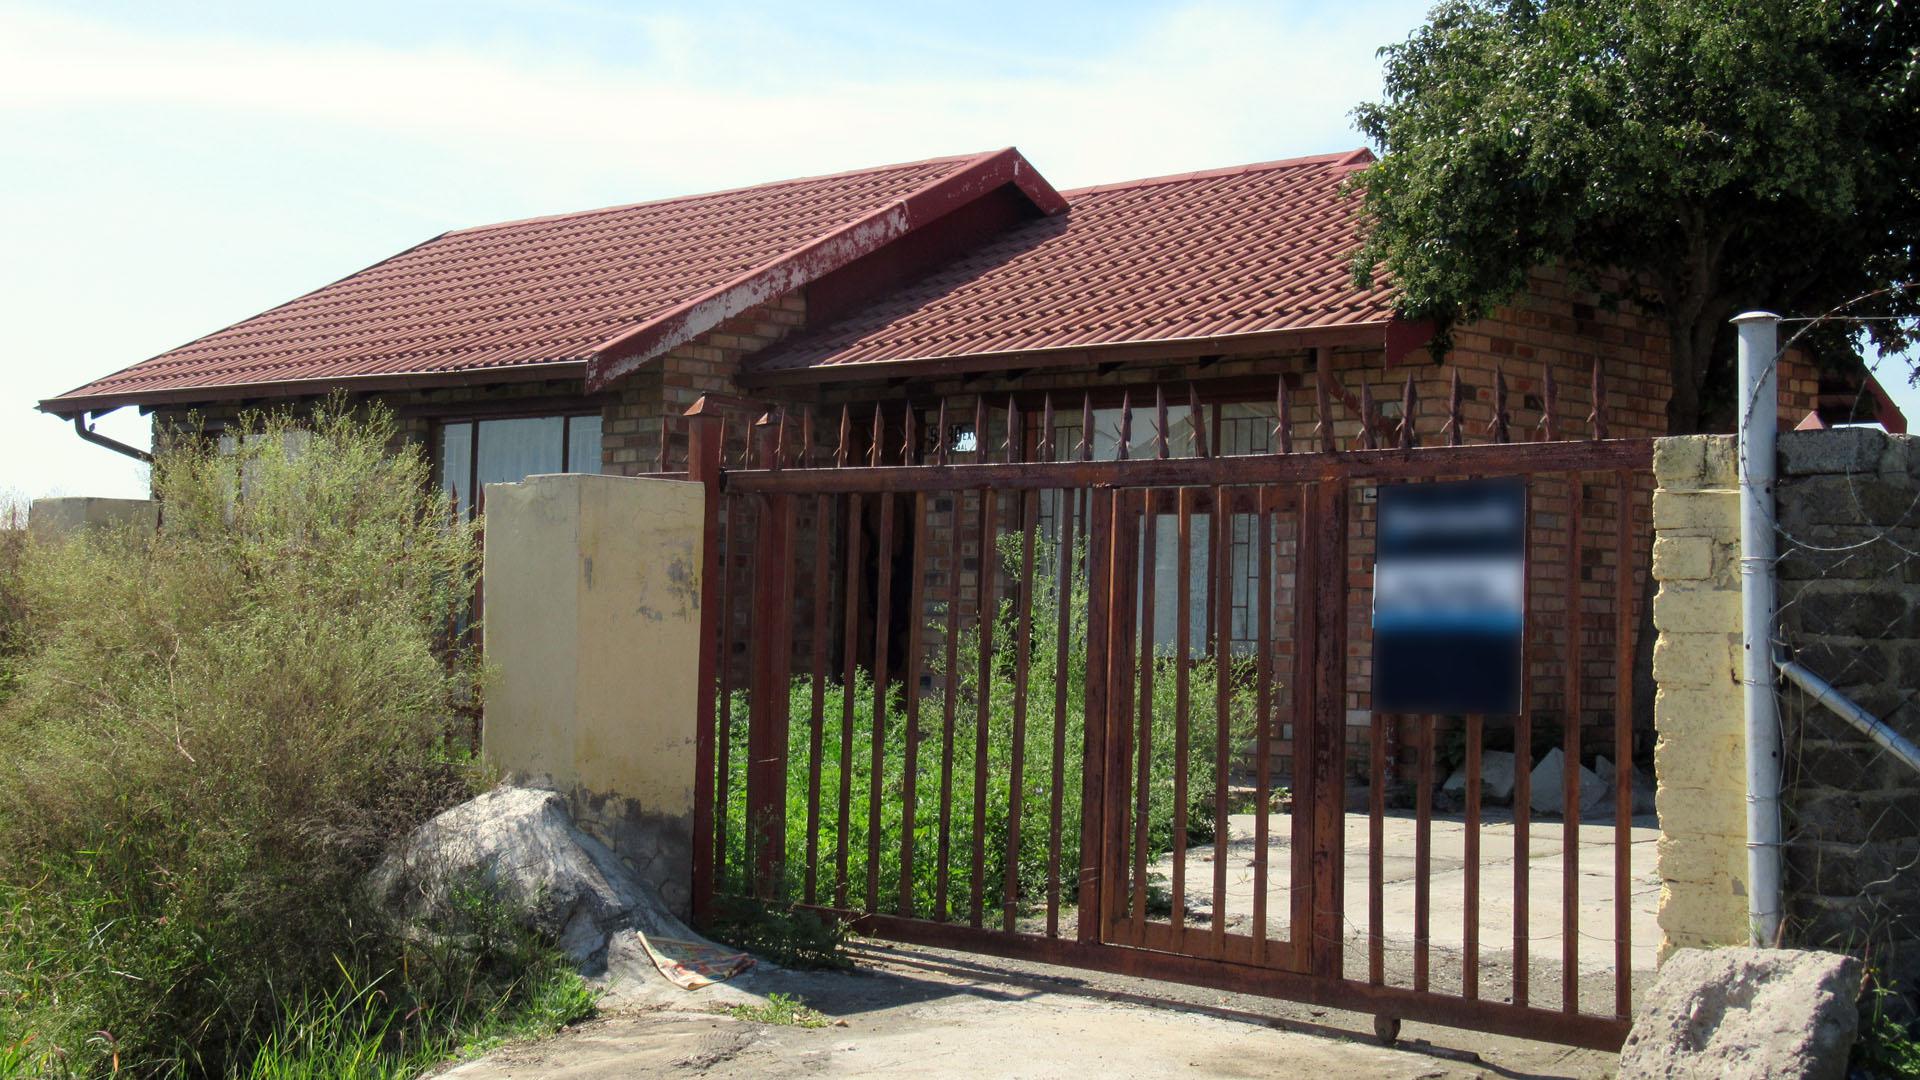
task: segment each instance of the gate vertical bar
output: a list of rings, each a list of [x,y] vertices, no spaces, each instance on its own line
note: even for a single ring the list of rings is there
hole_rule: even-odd
[[[789,575],[792,496],[785,494],[762,495],[760,523],[755,546],[754,616],[760,628],[753,636],[752,681],[748,736],[747,826],[755,895],[763,899],[778,899],[784,887],[787,753],[789,719],[788,676],[791,632]],[[758,425],[764,460],[776,461],[777,434],[772,423],[765,419]]]
[[[1563,1009],[1570,1013],[1578,1011],[1578,962],[1581,764],[1581,727],[1583,714],[1581,664],[1582,600],[1581,578],[1583,487],[1579,472],[1568,473],[1568,495],[1566,564],[1566,606],[1565,699],[1563,734],[1563,838],[1562,967]]]
[[[1634,647],[1633,474],[1622,470],[1618,476],[1618,512],[1616,542],[1616,615],[1614,717],[1615,741],[1615,854],[1614,877],[1615,939],[1615,1014],[1623,1018],[1631,1014],[1631,922],[1630,913],[1633,746],[1632,688]]]
[[[1332,980],[1342,977],[1343,929],[1345,714],[1347,623],[1347,572],[1349,481],[1344,472],[1337,472],[1331,481],[1320,484],[1314,524],[1319,533],[1314,580],[1316,628],[1314,746],[1310,767],[1313,775],[1312,862],[1313,915],[1311,927],[1310,972]]]
[[[1087,535],[1089,594],[1084,728],[1082,824],[1076,939],[1092,945],[1100,940],[1104,827],[1103,802],[1106,758],[1108,593],[1112,559],[1113,491],[1109,488],[1092,488],[1088,494]]]

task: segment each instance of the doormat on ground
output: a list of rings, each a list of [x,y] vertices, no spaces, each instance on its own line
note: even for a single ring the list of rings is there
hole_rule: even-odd
[[[707,942],[652,936],[635,931],[650,959],[663,976],[683,989],[694,990],[732,977],[753,966],[755,959],[746,953],[728,951]]]

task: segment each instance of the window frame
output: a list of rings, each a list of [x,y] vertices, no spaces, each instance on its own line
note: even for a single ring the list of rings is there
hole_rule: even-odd
[[[479,410],[434,417],[430,435],[436,484],[441,490],[448,491],[446,472],[446,430],[450,425],[465,424],[469,426],[466,486],[462,490],[466,491],[466,517],[471,518],[478,514],[480,499],[477,489],[480,426],[483,422],[520,419],[560,419],[560,472],[571,472],[572,432],[573,420],[591,417],[602,422],[604,435],[604,412],[598,407],[561,408],[533,406],[519,409]],[[604,462],[604,448],[595,461],[595,473]]]

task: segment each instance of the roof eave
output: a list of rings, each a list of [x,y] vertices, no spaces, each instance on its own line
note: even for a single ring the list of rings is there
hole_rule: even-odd
[[[1044,215],[1064,213],[1067,202],[1014,147],[981,155],[976,161],[800,248],[691,299],[600,344],[587,359],[587,389],[596,391],[675,347],[756,306],[800,288],[1005,185],[1013,185]]]
[[[1059,347],[818,365],[782,370],[743,371],[739,381],[749,387],[917,377],[935,377],[1110,363],[1149,363],[1200,355],[1244,355],[1279,349],[1331,348],[1388,349],[1398,319],[1382,318],[1361,321],[1238,334],[1125,342],[1093,343]]]
[[[40,401],[37,410],[66,418],[130,406],[150,407],[221,403],[239,398],[277,398],[321,395],[338,389],[356,392],[437,388],[580,378],[587,372],[584,359],[433,372],[423,371],[275,381],[271,382],[211,384],[150,390],[65,395]]]

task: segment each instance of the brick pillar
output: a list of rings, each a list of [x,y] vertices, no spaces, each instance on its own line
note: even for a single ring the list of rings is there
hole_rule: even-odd
[[[1658,440],[1655,455],[1653,575],[1659,586],[1654,602],[1655,644],[1657,804],[1662,830],[1659,848],[1661,959],[1674,949],[1747,943],[1744,718],[1739,684],[1741,612],[1738,573],[1739,520],[1733,436],[1688,436]]]

